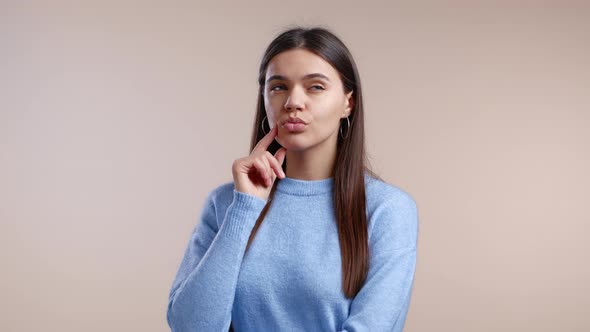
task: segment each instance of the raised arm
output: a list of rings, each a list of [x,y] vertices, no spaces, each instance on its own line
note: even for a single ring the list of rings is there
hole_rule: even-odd
[[[189,331],[228,331],[231,321],[231,312],[233,304],[238,276],[248,238],[257,218],[265,205],[265,201],[257,197],[233,190],[233,202],[228,207],[221,225],[217,230],[217,220],[218,216],[213,199],[210,194],[207,200],[200,219],[191,237],[170,292],[167,314],[167,321],[173,332]]]
[[[200,220],[193,232],[170,292],[167,310],[167,321],[173,332],[190,331],[227,331],[231,323],[231,312],[233,305],[239,272],[248,240],[256,221],[265,205],[272,186],[277,177],[286,177],[281,167],[287,150],[280,148],[273,157],[267,150],[277,134],[277,126],[262,138],[248,156],[235,160],[232,166],[234,185],[232,200],[224,214],[217,210],[216,197],[220,190],[214,190],[208,196]],[[217,222],[222,217],[222,223]]]

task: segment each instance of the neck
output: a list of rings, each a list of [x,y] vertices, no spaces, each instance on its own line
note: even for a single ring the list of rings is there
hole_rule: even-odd
[[[336,157],[336,143],[335,141],[331,144],[332,139],[328,138],[326,141],[310,148],[298,151],[288,150],[286,156],[286,176],[294,179],[307,180],[319,180],[329,178],[333,176],[333,168]]]

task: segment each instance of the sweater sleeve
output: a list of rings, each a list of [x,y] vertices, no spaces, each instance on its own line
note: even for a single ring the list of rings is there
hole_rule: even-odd
[[[369,245],[370,255],[370,262],[367,278],[363,286],[351,302],[349,315],[342,325],[340,332],[379,331],[401,332],[404,326],[409,307],[416,265],[416,251],[418,228],[418,217],[416,205],[412,198],[408,195],[404,194],[386,202],[376,209],[372,217],[372,228]]]
[[[194,229],[170,291],[167,312],[167,322],[173,332],[188,331],[228,331],[231,321],[231,312],[234,300],[238,276],[248,239],[252,229],[266,202],[258,197],[237,191],[233,189],[233,198],[224,215],[219,215],[223,211],[216,211],[215,190],[208,195],[199,221]],[[217,218],[224,218],[218,229]]]

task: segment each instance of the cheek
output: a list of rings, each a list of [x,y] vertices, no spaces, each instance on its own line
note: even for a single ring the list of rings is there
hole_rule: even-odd
[[[314,114],[314,118],[319,121],[325,124],[330,123],[337,122],[341,115],[343,111],[339,106],[332,102],[319,106]]]
[[[330,133],[335,130],[339,130],[340,122],[340,117],[343,111],[336,105],[332,103],[320,108],[318,108],[317,112],[314,112],[314,121],[317,125],[316,130],[326,133]]]
[[[276,110],[277,109],[270,104],[266,104],[265,102],[265,107],[267,119],[272,129],[278,120],[279,114]]]
[[[276,98],[269,100],[265,100],[264,106],[266,111],[266,114],[269,120],[269,122],[274,123],[279,120],[278,117],[280,116],[280,112],[282,108],[282,103],[281,105],[280,101]]]
[[[275,112],[280,108],[276,108],[281,105],[280,104],[278,98],[274,97],[276,98],[265,98],[264,101],[265,109],[269,112]]]
[[[269,112],[267,109],[266,116],[267,114],[267,119],[270,126],[272,129],[276,124],[277,120],[274,114],[275,113]]]

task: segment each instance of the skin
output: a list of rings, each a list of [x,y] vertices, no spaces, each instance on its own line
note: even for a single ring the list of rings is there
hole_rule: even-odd
[[[260,140],[248,156],[234,160],[232,167],[232,173],[234,180],[234,186],[236,190],[245,193],[267,200],[274,182],[277,176],[281,178],[285,177],[281,167],[285,157],[286,149],[282,148],[278,149],[274,156],[267,150],[270,145],[276,137],[278,127],[276,126]]]
[[[235,160],[232,166],[235,189],[267,200],[276,177],[287,177],[304,180],[318,180],[331,177],[336,155],[337,140],[339,133],[340,119],[347,117],[350,113],[353,105],[352,92],[345,93],[338,71],[322,58],[307,50],[297,49],[283,52],[275,56],[270,62],[267,69],[263,94],[266,113],[272,130],[260,140],[250,155]],[[303,132],[291,132],[280,123],[290,117],[298,117],[307,123]],[[266,150],[275,139],[283,146],[273,155]],[[283,173],[281,165],[287,157],[286,174]],[[326,78],[304,76],[320,73]]]
[[[336,155],[337,140],[339,135],[340,119],[347,117],[351,113],[353,102],[352,97],[353,91],[345,94],[342,81],[337,70],[321,57],[307,50],[297,49],[283,52],[275,56],[270,62],[267,69],[263,94],[266,112],[269,122],[279,127],[276,139],[286,150],[287,163],[286,168],[286,175],[291,178],[306,180],[315,180],[324,179],[332,176],[332,170]],[[299,133],[289,132],[287,128],[280,125],[281,121],[291,117],[298,117],[307,123],[304,131]],[[304,78],[307,74],[320,73],[327,77]],[[284,79],[271,79],[276,75],[280,75]]]

